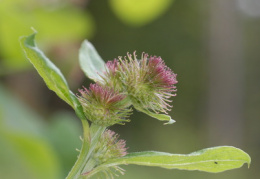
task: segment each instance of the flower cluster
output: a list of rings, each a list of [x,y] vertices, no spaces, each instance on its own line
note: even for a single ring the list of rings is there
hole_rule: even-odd
[[[84,89],[79,90],[81,96],[78,95],[78,98],[83,107],[84,112],[87,118],[94,123],[103,126],[109,126],[113,125],[117,123],[122,123],[130,121],[127,119],[131,113],[131,108],[130,110],[128,103],[127,105],[126,95],[120,94],[119,92],[115,92],[112,88],[100,86],[99,84],[91,84],[89,89],[84,88]]]
[[[80,94],[77,96],[82,106],[85,115],[93,124],[104,127],[105,131],[99,138],[97,143],[93,142],[93,151],[92,151],[90,163],[94,168],[112,159],[122,157],[127,154],[124,140],[118,140],[119,136],[112,131],[105,128],[106,128],[115,124],[122,124],[129,121],[128,117],[129,117],[132,111],[130,106],[134,106],[138,110],[160,120],[165,121],[169,124],[175,122],[167,114],[171,107],[169,98],[175,96],[176,88],[175,84],[177,83],[176,76],[165,64],[161,57],[149,56],[145,53],[143,53],[139,61],[134,51],[133,57],[130,53],[124,58],[120,57],[112,61],[108,61],[105,66],[105,71],[99,74],[102,80],[90,85],[89,89],[85,88],[79,90]],[[118,166],[114,166],[111,168],[123,174],[123,170]],[[104,168],[103,171],[106,174],[113,173],[110,169]],[[83,175],[90,175],[94,170],[90,170]],[[95,136],[90,136],[94,138]]]

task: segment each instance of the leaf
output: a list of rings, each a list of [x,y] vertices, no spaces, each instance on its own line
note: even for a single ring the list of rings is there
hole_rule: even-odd
[[[124,22],[129,25],[136,26],[141,26],[149,23],[161,15],[169,8],[171,4],[175,0],[110,0],[110,5],[112,9],[118,18]]]
[[[34,40],[35,38],[36,32],[31,35],[26,37],[22,37],[20,41],[23,49],[28,60],[31,62],[45,82],[50,90],[54,91],[59,97],[65,101],[71,106],[74,108],[73,101],[72,97],[71,99],[71,94],[69,90],[68,84],[63,75],[60,71],[44,54],[36,45]]]
[[[161,121],[169,121],[166,123],[163,124],[172,124],[176,122],[176,121],[171,118],[171,116],[163,114],[158,114],[150,111],[139,106],[134,103],[135,104],[133,104],[135,108],[139,111],[144,113],[148,115]]]
[[[95,81],[101,81],[102,79],[99,75],[99,73],[103,73],[105,70],[105,63],[98,53],[94,47],[89,41],[85,40],[82,44],[80,49],[79,56],[79,60],[81,68],[84,72],[87,77]]]
[[[43,79],[50,90],[54,91],[57,95],[71,106],[75,111],[77,115],[82,121],[85,132],[84,133],[86,137],[88,134],[88,130],[89,126],[83,111],[82,107],[74,93],[70,91],[67,82],[64,77],[62,73],[60,71],[44,54],[36,45],[34,40],[35,38],[36,32],[31,35],[27,37],[22,37],[20,41],[27,58],[33,65]]]
[[[127,165],[128,164],[132,164],[148,166],[155,166],[164,168],[169,169],[194,170],[216,173],[224,171],[241,167],[244,163],[248,163],[250,165],[251,160],[249,155],[243,151],[237,148],[229,146],[219,146],[221,147],[216,147],[204,149],[190,154],[185,155],[181,154],[173,154],[160,152],[156,152],[152,151],[144,152],[131,153],[121,158],[113,160],[104,164],[99,167],[109,167],[123,164]]]

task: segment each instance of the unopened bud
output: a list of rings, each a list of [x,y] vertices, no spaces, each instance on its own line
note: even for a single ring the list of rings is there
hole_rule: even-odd
[[[103,87],[97,84],[91,84],[89,89],[84,88],[84,89],[79,90],[81,96],[77,96],[80,102],[83,107],[84,112],[87,118],[92,122],[99,125],[108,126],[115,125],[113,124],[119,123],[121,124],[125,122],[126,122],[130,121],[127,119],[131,113],[131,109],[129,109],[129,105],[126,102],[126,95],[121,94],[108,87]]]
[[[110,159],[122,157],[126,155],[127,153],[126,149],[127,151],[125,140],[119,139],[119,135],[115,133],[116,132],[110,130],[106,130],[102,135],[93,153],[95,153],[94,157],[93,157],[96,161],[96,162],[100,164],[105,162],[109,160]]]

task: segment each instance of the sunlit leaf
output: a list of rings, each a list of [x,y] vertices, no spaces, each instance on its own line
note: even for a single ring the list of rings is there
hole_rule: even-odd
[[[249,155],[243,151],[237,148],[229,146],[220,146],[222,147],[217,147],[204,149],[190,154],[185,155],[181,154],[173,154],[160,152],[156,152],[152,151],[144,152],[131,153],[121,158],[113,160],[104,164],[95,170],[99,170],[103,167],[109,167],[123,164],[127,165],[128,164],[132,164],[148,166],[155,166],[164,168],[169,169],[194,170],[216,173],[224,171],[241,167],[242,165],[246,163],[250,165],[251,160]]]
[[[74,108],[73,100],[72,100],[70,91],[67,82],[64,77],[60,71],[44,54],[36,45],[35,42],[35,37],[36,33],[33,34],[27,37],[22,37],[21,40],[21,45],[26,55],[27,59],[31,62],[45,82],[46,83],[50,90],[54,91],[59,97],[65,101]]]
[[[110,0],[110,5],[117,17],[127,24],[134,26],[139,26],[144,25],[152,21],[161,15],[169,8],[171,4],[175,0]]]
[[[94,47],[89,41],[86,40],[82,43],[79,54],[79,59],[80,65],[86,76],[91,79],[95,81],[99,81],[102,80],[100,76],[99,77],[99,73],[101,74],[104,72],[105,68],[105,63],[98,53]]]
[[[58,43],[60,47],[64,44],[74,42],[83,38],[89,38],[93,35],[94,29],[94,22],[90,14],[79,9],[70,4],[59,2],[61,4],[54,4],[54,2],[48,3],[43,1],[27,0],[0,0],[0,15],[1,19],[0,24],[0,48],[2,60],[1,66],[5,66],[0,73],[9,73],[15,70],[19,70],[31,67],[24,59],[23,55],[19,50],[19,44],[17,41],[21,35],[30,33],[30,27],[33,27],[41,31],[41,35],[39,37],[39,41],[46,46],[57,45]]]

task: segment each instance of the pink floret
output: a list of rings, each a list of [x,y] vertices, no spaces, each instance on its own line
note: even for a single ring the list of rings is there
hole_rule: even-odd
[[[177,75],[173,73],[171,69],[167,67],[161,57],[152,56],[149,58],[148,65],[148,66],[153,83],[159,87],[170,89],[174,89],[177,87],[173,86],[179,82],[175,79]]]

